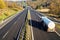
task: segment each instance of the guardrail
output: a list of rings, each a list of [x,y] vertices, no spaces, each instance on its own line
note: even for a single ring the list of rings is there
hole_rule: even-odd
[[[26,31],[25,25],[27,17],[27,12],[26,14],[25,21],[24,22],[19,30],[18,34],[17,35],[16,40],[22,40],[24,39],[25,29]],[[22,31],[23,31],[23,32],[22,33]],[[21,34],[22,34],[22,35],[21,36]],[[21,38],[22,39],[20,39],[20,38]]]
[[[24,26],[23,24],[20,30],[19,28],[19,31],[17,35],[16,40],[32,40],[32,38],[31,27],[29,26],[30,14],[28,10],[28,14],[27,12],[26,16],[24,24],[23,22]]]

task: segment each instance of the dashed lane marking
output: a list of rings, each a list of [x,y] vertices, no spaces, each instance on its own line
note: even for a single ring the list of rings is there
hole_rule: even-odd
[[[9,32],[8,30],[3,37],[2,39],[4,39]]]

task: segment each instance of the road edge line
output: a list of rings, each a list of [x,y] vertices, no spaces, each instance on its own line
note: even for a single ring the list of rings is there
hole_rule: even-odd
[[[31,13],[30,15],[30,19],[31,27],[32,39],[33,40],[34,40],[33,31],[31,19]],[[30,13],[30,10],[27,11]]]
[[[59,36],[60,36],[60,32],[59,34],[56,30],[55,33]]]
[[[9,32],[8,30],[4,35],[2,39],[4,39],[7,35]]]

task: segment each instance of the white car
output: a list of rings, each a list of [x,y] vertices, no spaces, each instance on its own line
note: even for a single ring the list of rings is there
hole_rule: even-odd
[[[47,27],[48,27],[47,31],[50,32],[54,32],[55,30],[55,23],[46,17],[44,16],[43,15],[42,20]]]

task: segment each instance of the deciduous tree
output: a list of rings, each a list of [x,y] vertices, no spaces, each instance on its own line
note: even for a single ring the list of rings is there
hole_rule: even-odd
[[[6,5],[3,0],[0,0],[0,8],[6,8]]]

